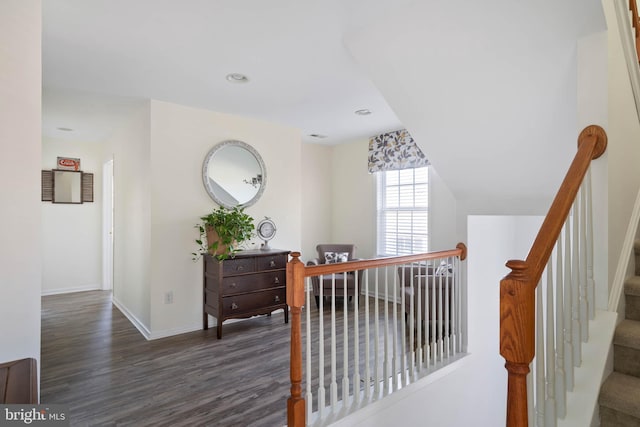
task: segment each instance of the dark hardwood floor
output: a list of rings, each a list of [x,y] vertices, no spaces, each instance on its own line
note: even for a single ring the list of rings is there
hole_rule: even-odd
[[[110,292],[95,291],[42,297],[41,403],[67,404],[72,426],[164,426],[281,427],[286,425],[286,402],[289,395],[289,360],[290,324],[284,324],[283,313],[255,317],[246,321],[225,324],[223,340],[216,339],[216,328],[149,341],[142,336],[120,311],[112,306]],[[319,337],[324,336],[324,379],[325,397],[328,403],[331,380],[331,313],[328,303],[323,313],[324,333],[319,335],[318,311],[312,302],[311,311],[313,411],[317,410],[317,393],[319,386]],[[338,395],[342,397],[342,379],[345,375],[343,329],[345,313],[341,302],[336,308],[336,378]],[[371,317],[370,341],[374,343],[374,306],[378,303],[380,334],[377,338],[382,352],[384,345],[384,301],[368,298]],[[348,375],[352,376],[354,369],[353,302],[349,302],[346,312],[349,324],[349,347]],[[361,376],[365,374],[365,328],[361,326],[359,337],[359,364]],[[350,381],[349,392],[353,393],[356,386],[363,392],[369,382],[363,376],[359,382]],[[398,312],[397,335],[398,355],[402,347],[400,323],[405,316]],[[365,322],[364,298],[359,305],[358,319],[362,326]],[[370,375],[374,375],[373,343],[368,361],[371,368]],[[306,333],[306,317],[303,310],[302,338],[304,343]],[[400,310],[394,303],[388,303],[387,310]],[[382,356],[377,365],[382,373]],[[394,342],[389,330],[389,344]],[[303,395],[307,385],[303,379]]]
[[[42,297],[41,403],[68,404],[71,426],[286,426],[286,400],[289,394],[289,325],[283,323],[283,313],[257,317],[247,321],[225,324],[223,340],[217,340],[215,328],[157,340],[147,341],[116,308],[111,306],[110,292],[97,291]]]

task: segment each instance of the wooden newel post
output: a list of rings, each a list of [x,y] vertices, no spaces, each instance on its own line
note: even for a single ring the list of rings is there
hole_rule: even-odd
[[[535,345],[535,285],[527,275],[527,266],[524,261],[512,260],[505,264],[513,271],[500,281],[500,353],[506,360],[505,366],[508,372],[507,409],[506,427],[528,427],[527,392],[526,378],[529,371],[529,366],[534,357]]]
[[[302,350],[301,327],[301,310],[305,302],[304,283],[304,264],[299,260],[300,252],[291,252],[292,260],[288,262],[286,271],[287,277],[287,286],[286,293],[287,303],[291,310],[291,329],[290,362],[291,395],[287,402],[287,423],[288,427],[304,427],[306,422],[305,409],[305,400],[302,396]]]

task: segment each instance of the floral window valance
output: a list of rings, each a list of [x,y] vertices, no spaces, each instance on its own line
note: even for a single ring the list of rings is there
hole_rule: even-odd
[[[370,173],[380,171],[405,169],[423,167],[429,165],[429,161],[406,129],[396,131],[387,133],[370,138],[369,144],[368,165],[368,169]]]

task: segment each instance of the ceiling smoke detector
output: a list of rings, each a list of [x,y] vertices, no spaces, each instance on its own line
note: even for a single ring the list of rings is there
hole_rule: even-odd
[[[226,80],[233,83],[245,83],[249,82],[249,80],[247,76],[243,74],[239,73],[231,73],[226,76]]]
[[[372,113],[373,112],[368,109],[360,109],[353,112],[357,115],[364,116],[372,114]]]
[[[314,133],[313,134],[309,134],[309,136],[315,138],[319,139],[323,139],[327,138],[327,135],[320,134]]]

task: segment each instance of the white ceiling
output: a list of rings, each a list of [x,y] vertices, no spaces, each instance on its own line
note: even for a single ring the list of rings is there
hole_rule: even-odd
[[[43,136],[99,141],[105,138],[125,113],[127,106],[139,99],[154,99],[270,121],[301,129],[304,141],[332,144],[369,136],[403,126],[371,82],[358,67],[342,43],[345,35],[388,13],[391,9],[411,2],[407,0],[180,0],[43,0]],[[251,81],[246,84],[229,83],[224,77],[230,73],[244,73]],[[366,117],[355,115],[353,111],[365,108],[374,113]],[[311,138],[310,134],[327,135],[326,139]],[[61,132],[58,127],[73,128],[74,132]]]
[[[558,186],[575,151],[577,134],[577,42],[583,37],[606,29],[601,0],[457,0],[43,0],[43,133],[47,136],[62,136],[59,127],[74,128],[63,137],[102,141],[130,105],[143,99],[154,99],[274,122],[300,129],[304,141],[334,144],[407,127],[457,199],[488,207],[483,212],[504,213],[518,206],[532,206],[543,212]],[[251,82],[233,85],[224,79],[228,73],[245,73]],[[368,116],[356,116],[353,111],[366,108],[374,112]],[[324,140],[311,139],[310,134],[328,135]]]

